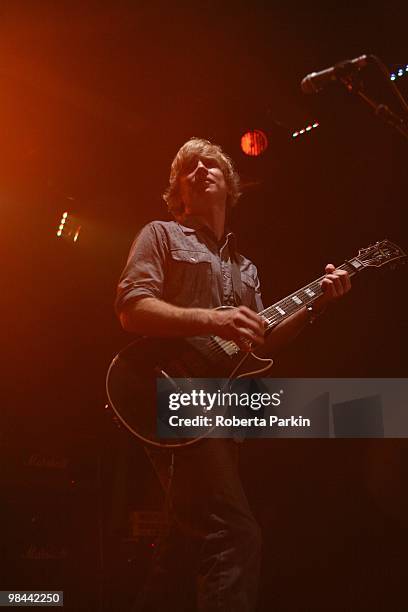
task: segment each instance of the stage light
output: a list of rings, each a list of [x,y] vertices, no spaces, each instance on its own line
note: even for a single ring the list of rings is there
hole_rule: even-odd
[[[244,153],[249,156],[255,157],[261,155],[266,149],[268,145],[268,140],[266,134],[262,130],[255,129],[246,132],[241,138],[241,148]]]
[[[73,241],[73,242],[77,242],[81,230],[81,226],[78,219],[74,216],[65,211],[62,215],[59,224],[58,229],[56,233],[57,237],[62,238]]]
[[[318,127],[319,127],[319,123],[316,120],[315,122],[308,125],[306,127],[299,130],[293,132],[292,134],[292,138],[296,138],[308,132],[310,132]]]
[[[400,68],[394,72],[393,71],[390,75],[390,79],[393,81],[397,80],[396,79],[401,77],[407,74],[408,72],[408,65],[407,65],[404,67]]]

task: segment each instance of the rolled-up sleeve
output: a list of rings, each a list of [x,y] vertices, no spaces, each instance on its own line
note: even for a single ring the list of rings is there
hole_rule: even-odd
[[[158,225],[153,222],[144,227],[136,237],[132,245],[126,265],[119,281],[115,303],[115,310],[118,315],[133,301],[143,297],[162,298],[168,249],[165,238]]]

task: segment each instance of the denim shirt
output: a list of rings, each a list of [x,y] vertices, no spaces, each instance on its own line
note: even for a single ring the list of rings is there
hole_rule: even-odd
[[[240,268],[242,283],[242,303],[257,312],[263,310],[259,281],[255,265],[249,260],[235,251],[235,235],[231,232],[226,234],[220,244],[209,228],[203,225],[193,217],[189,217],[183,225],[175,221],[154,221],[145,226],[136,237],[131,248],[127,263],[119,281],[115,306],[117,315],[132,302],[144,297],[154,297],[178,306],[189,307],[215,308],[224,305],[234,305],[231,265],[231,254],[235,252]]]

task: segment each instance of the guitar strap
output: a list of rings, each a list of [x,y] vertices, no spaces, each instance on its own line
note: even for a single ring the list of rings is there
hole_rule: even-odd
[[[231,274],[233,291],[234,301],[234,305],[237,307],[242,304],[242,285],[241,274],[238,259],[238,255],[236,249],[235,236],[232,234],[229,241],[229,250],[231,262]]]

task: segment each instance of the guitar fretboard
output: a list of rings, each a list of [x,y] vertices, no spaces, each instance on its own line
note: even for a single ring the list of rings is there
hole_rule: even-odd
[[[302,308],[310,304],[323,293],[321,284],[326,275],[322,275],[317,279],[307,285],[262,311],[257,313],[267,321],[267,330],[272,328],[276,325]],[[211,336],[211,350],[228,356],[229,357],[234,357],[241,352],[233,340],[225,340],[217,336]],[[361,271],[366,267],[359,257],[355,257],[336,267],[348,272],[350,277]]]
[[[268,324],[267,329],[271,328],[286,318],[290,316],[305,306],[309,305],[317,298],[323,294],[321,283],[324,278],[323,275],[306,286],[300,289],[269,307],[259,313],[260,315],[264,317]],[[352,276],[357,273],[360,269],[364,267],[358,259],[354,258],[337,267],[340,269],[345,270]]]

